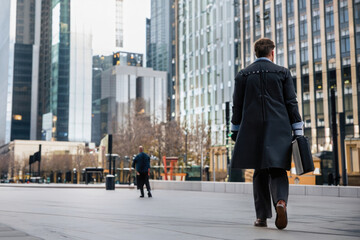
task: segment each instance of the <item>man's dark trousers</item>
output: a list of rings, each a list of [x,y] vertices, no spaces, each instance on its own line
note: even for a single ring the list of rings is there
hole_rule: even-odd
[[[286,170],[278,168],[270,168],[268,169],[255,170],[253,177],[253,190],[255,206],[257,218],[265,220],[267,218],[272,218],[271,196],[273,201],[274,207],[279,200],[284,200],[287,204],[288,198],[289,188],[289,184]]]
[[[137,188],[140,189],[140,190],[143,195],[143,187],[145,183],[146,187],[146,188],[149,193],[151,189],[150,186],[149,181],[149,177],[148,172],[144,172],[142,173],[138,173],[141,175],[137,175]]]

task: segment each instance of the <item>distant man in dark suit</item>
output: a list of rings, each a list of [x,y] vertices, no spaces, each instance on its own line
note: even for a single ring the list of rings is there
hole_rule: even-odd
[[[232,139],[236,141],[231,163],[231,167],[235,173],[239,169],[254,169],[253,182],[253,190],[256,214],[257,218],[254,225],[258,227],[267,227],[267,218],[272,218],[272,203],[276,210],[277,216],[275,222],[278,229],[284,229],[287,225],[287,216],[286,209],[288,198],[289,184],[286,170],[291,168],[291,155],[292,131],[297,135],[303,135],[303,124],[299,112],[297,99],[292,78],[289,70],[273,63],[275,43],[266,37],[256,41],[254,48],[257,59],[250,65],[238,73],[235,79],[235,87],[233,96]]]
[[[148,193],[148,198],[152,197],[151,190],[149,182],[150,168],[150,158],[147,154],[143,152],[143,147],[139,145],[139,153],[135,158],[132,164],[132,168],[136,168],[137,182],[137,189],[140,189],[141,194],[140,197],[143,198],[144,196],[144,192],[143,187],[145,183]]]

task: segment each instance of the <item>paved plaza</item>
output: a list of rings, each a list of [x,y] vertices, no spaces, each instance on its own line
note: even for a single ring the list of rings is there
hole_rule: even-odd
[[[314,239],[319,240],[342,239],[360,239],[360,198],[312,196],[302,196],[290,195],[288,209],[289,226],[284,230],[277,230],[274,224],[275,214],[273,218],[268,221],[268,228],[256,228],[252,225],[255,218],[252,194],[221,193],[190,191],[153,190],[153,198],[139,198],[139,192],[134,189],[117,189],[113,191],[107,191],[102,188],[93,189],[87,188],[56,188],[0,187],[0,239],[20,240],[53,239],[154,239],[161,240],[176,239],[202,240],[209,239],[281,239],[285,240],[298,239]]]

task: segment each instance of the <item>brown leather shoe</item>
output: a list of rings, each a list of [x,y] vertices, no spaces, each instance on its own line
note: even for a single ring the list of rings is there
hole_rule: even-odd
[[[288,221],[287,219],[286,204],[284,200],[279,200],[276,205],[276,210],[277,214],[275,222],[275,224],[278,229],[282,229],[286,228]]]
[[[261,219],[256,219],[255,223],[254,221],[254,226],[259,227],[267,227],[267,222],[265,218],[265,220]]]

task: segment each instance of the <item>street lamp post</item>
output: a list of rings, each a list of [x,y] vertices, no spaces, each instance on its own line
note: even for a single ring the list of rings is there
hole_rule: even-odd
[[[112,167],[111,166],[112,161],[111,157],[112,153],[112,134],[109,134],[108,137],[108,148],[109,164],[109,174],[111,174]]]
[[[108,157],[109,163],[109,174],[115,175],[115,162],[117,158],[120,158],[118,154],[106,154],[106,157]]]
[[[186,130],[185,133],[185,156],[184,161],[185,159],[185,165],[187,165],[187,136],[188,134]]]
[[[200,177],[201,175],[200,181],[204,180],[203,179],[203,139],[201,139],[202,143],[201,141],[201,169],[200,167],[201,172]]]

